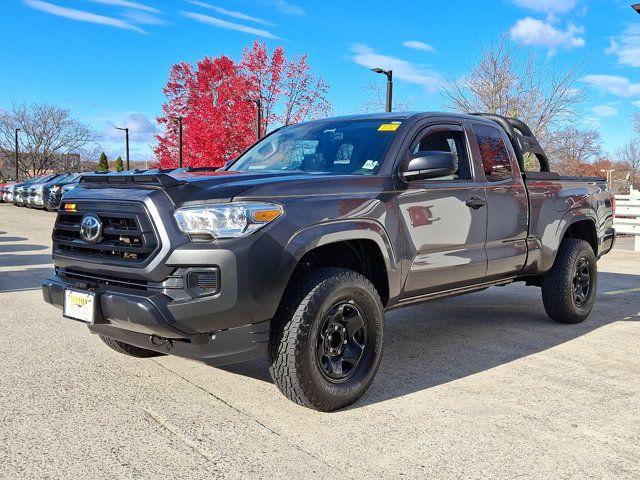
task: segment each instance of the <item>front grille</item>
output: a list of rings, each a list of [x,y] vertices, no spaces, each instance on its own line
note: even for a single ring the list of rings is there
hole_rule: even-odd
[[[76,203],[76,211],[68,211],[60,210],[53,231],[53,250],[55,254],[103,261],[120,264],[143,264],[159,249],[159,241],[150,219],[143,205],[131,203],[115,203]],[[89,213],[97,215],[102,224],[102,235],[98,242],[92,243],[85,241],[80,234],[80,223],[84,215]]]

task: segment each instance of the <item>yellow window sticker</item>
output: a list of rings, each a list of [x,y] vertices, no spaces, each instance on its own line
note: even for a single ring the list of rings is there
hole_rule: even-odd
[[[397,130],[400,126],[400,123],[390,123],[386,124],[383,124],[379,126],[378,131],[393,131]]]

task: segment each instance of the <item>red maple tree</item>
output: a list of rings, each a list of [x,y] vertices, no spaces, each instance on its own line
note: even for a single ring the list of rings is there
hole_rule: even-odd
[[[161,167],[175,167],[178,163],[178,117],[183,117],[183,164],[190,166],[222,166],[226,160],[233,159],[255,140],[256,105],[246,99],[260,99],[262,108],[262,134],[277,126],[291,124],[326,115],[331,110],[327,98],[328,84],[312,74],[305,55],[287,59],[283,47],[277,47],[270,55],[266,44],[255,41],[251,48],[246,49],[239,64],[224,55],[214,58],[206,57],[193,65],[184,62],[172,66],[164,92],[167,99],[163,106],[163,115],[157,119],[159,123],[165,125],[165,133],[157,135],[158,144],[155,151]]]

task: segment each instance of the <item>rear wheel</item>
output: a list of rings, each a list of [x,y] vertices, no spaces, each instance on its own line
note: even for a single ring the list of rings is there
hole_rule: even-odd
[[[597,282],[597,268],[596,257],[590,244],[584,240],[576,239],[564,239],[561,245],[552,269],[544,276],[542,283],[542,294],[544,306],[547,313],[551,318],[559,322],[572,324],[579,323],[586,319],[590,313],[595,302]]]
[[[112,349],[119,353],[139,358],[148,358],[165,355],[164,354],[150,350],[145,349],[132,345],[101,335],[99,335],[100,339],[108,346]]]
[[[359,399],[369,387],[377,371],[381,358],[383,339],[383,308],[375,287],[363,276],[353,271],[339,268],[322,268],[306,273],[293,281],[295,288],[288,289],[272,325],[269,354],[270,372],[274,382],[285,396],[298,404],[322,411],[332,411],[348,405]]]

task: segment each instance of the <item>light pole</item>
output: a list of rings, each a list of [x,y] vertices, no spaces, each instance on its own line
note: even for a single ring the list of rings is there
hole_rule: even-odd
[[[393,81],[393,77],[392,70],[386,70],[379,68],[372,68],[371,70],[376,73],[382,74],[386,75],[387,79],[386,102],[386,112],[392,112],[392,99]]]
[[[614,169],[602,169],[599,171],[603,172],[607,173],[606,174],[607,183],[610,189],[612,186],[612,173],[616,170]]]
[[[18,133],[20,130],[19,128],[15,128],[15,178],[16,182],[18,181],[19,177],[19,148],[18,137]]]
[[[248,98],[244,101],[255,103],[257,109],[256,120],[256,136],[257,140],[260,140],[261,136],[261,119],[262,115],[261,100],[259,99],[250,99]]]
[[[179,127],[179,160],[179,167],[182,168],[183,164],[183,116],[178,116],[180,117],[176,117]]]
[[[127,127],[114,127],[117,129],[125,132],[126,148],[126,171],[130,170],[129,146],[129,128]]]
[[[632,4],[631,6],[636,12],[640,14],[640,3],[635,3],[637,4]]]

